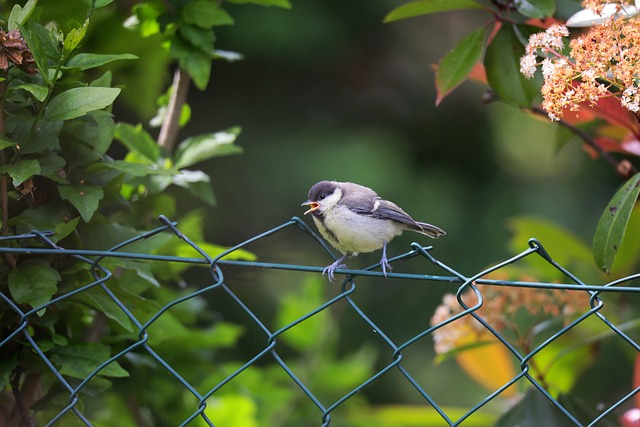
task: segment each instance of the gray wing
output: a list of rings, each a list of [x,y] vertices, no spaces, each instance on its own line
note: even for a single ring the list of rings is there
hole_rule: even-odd
[[[355,193],[349,191],[339,203],[360,214],[370,216],[374,218],[392,220],[406,225],[408,229],[421,233],[433,238],[446,234],[443,230],[438,227],[425,223],[416,221],[407,213],[394,203],[379,197],[374,191],[364,187],[358,186],[361,190]]]
[[[370,216],[374,207],[374,202],[379,198],[375,192],[369,188],[352,183],[341,183],[341,187],[343,191],[343,196],[339,204],[347,207],[351,210],[358,213]]]
[[[373,217],[380,218],[389,219],[397,221],[407,225],[410,230],[418,232],[432,238],[436,238],[447,233],[438,227],[431,224],[416,221],[398,206],[391,202],[380,198],[377,210],[374,205],[373,213],[372,211]]]
[[[417,221],[416,221],[398,206],[392,202],[379,198],[374,204],[371,215],[375,218],[395,220],[407,225],[411,228],[421,230],[422,228]]]
[[[360,190],[356,193],[346,193],[340,203],[351,210],[360,214],[370,216],[374,218],[392,220],[400,222],[407,225],[411,228],[421,229],[419,224],[398,206],[392,202],[381,198],[371,190],[367,191]]]

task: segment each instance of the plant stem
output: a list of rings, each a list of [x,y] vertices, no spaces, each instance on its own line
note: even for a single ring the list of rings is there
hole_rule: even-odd
[[[7,182],[8,178],[8,174],[2,174],[0,181],[0,209],[2,210],[1,217],[2,225],[0,230],[0,234],[5,234],[7,230],[8,214],[8,187]],[[4,97],[6,89],[6,80],[3,79],[0,83],[0,135],[4,136],[5,132],[4,101]],[[5,150],[0,150],[0,165],[5,165]],[[2,73],[2,77],[6,77],[6,73]]]
[[[558,120],[558,124],[568,129],[583,140],[587,145],[593,149],[621,175],[621,162],[620,162],[608,152],[598,145],[592,137],[588,133],[583,131],[575,126],[561,119]],[[536,114],[547,117],[547,113],[540,107],[532,107],[531,111]],[[624,177],[626,178],[638,172],[635,166],[629,164],[630,168],[630,175]]]
[[[158,145],[166,150],[167,153],[171,153],[175,145],[178,132],[180,125],[180,118],[182,107],[186,101],[191,79],[190,76],[179,67],[175,71],[172,86],[172,90],[167,108],[165,120],[163,122],[158,138]]]

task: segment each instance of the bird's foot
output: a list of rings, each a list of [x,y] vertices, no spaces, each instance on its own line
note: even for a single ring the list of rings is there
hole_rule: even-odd
[[[334,282],[333,281],[335,277],[334,274],[335,270],[348,267],[343,263],[342,262],[344,258],[340,258],[332,264],[324,268],[322,273],[323,277],[326,274],[330,282]]]
[[[386,278],[387,276],[387,271],[391,271],[393,268],[386,258],[387,257],[383,257],[380,262],[380,263],[384,277]]]
[[[383,274],[386,279],[387,276],[387,270],[391,271],[393,269],[391,265],[388,261],[386,254],[386,242],[384,242],[382,250],[382,259],[381,257],[380,263]]]

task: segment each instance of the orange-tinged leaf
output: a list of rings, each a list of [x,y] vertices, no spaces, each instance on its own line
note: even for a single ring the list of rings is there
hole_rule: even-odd
[[[483,84],[488,84],[487,78],[486,76],[486,72],[483,64],[479,63],[474,66],[474,67],[471,71],[468,76],[468,79]]]
[[[489,390],[494,391],[501,387],[514,378],[517,374],[513,365],[511,354],[507,348],[501,343],[496,341],[488,344],[468,349],[459,353],[455,357],[457,362],[469,376]],[[505,390],[501,395],[505,397],[514,397],[517,392],[516,386],[514,385]]]

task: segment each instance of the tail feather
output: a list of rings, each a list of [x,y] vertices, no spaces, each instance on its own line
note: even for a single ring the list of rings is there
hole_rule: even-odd
[[[446,232],[440,228],[431,224],[426,223],[422,222],[416,222],[418,227],[412,229],[412,230],[425,235],[432,238],[437,238],[441,236],[446,234]]]

